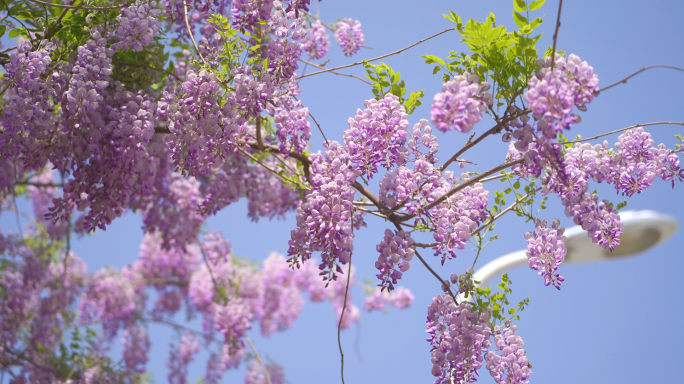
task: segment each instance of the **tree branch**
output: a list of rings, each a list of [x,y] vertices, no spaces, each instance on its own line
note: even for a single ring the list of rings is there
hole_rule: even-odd
[[[331,71],[329,72],[334,74],[348,77],[355,78],[369,85],[372,85],[372,83],[361,77],[352,74],[348,74],[342,73],[335,71]],[[321,69],[326,69],[326,68],[320,65],[301,59],[298,60],[308,65]]]
[[[422,40],[396,51],[374,58],[365,61],[371,62],[379,60],[393,55],[402,53],[402,52],[431,39],[449,31],[455,28],[449,28]],[[300,79],[318,74],[346,68],[354,66],[363,64],[364,61],[354,63],[332,68],[315,72],[305,75],[303,75]]]
[[[679,125],[684,126],[684,122],[672,122],[665,121],[661,122],[654,122],[642,124],[638,124],[624,128],[608,132],[587,138],[568,142],[560,144],[573,144],[587,141],[596,139],[602,137],[617,133],[631,129],[648,126],[659,125]]]
[[[129,2],[118,6],[104,7],[94,7],[78,5],[79,6],[56,4],[39,0],[28,0],[28,1],[45,6],[60,8],[70,9],[75,10],[89,10],[102,11],[115,10],[119,10],[123,7],[126,7],[134,2],[133,0]]]
[[[635,72],[625,78],[607,86],[607,87],[600,89],[601,92],[605,91],[622,83],[627,83],[628,80],[637,75],[648,70],[655,68],[662,68],[671,69],[679,71],[684,72],[684,68],[674,66],[657,64],[656,65],[646,66]]]
[[[553,70],[555,67],[555,55],[557,42],[558,32],[561,25],[561,21],[560,20],[563,1],[564,0],[560,0],[559,5],[556,24],[555,31],[553,38],[553,46],[551,58],[551,69]]]

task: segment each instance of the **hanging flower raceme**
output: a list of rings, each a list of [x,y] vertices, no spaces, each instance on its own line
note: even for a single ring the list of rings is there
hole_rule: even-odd
[[[470,238],[472,232],[488,218],[487,207],[489,196],[489,191],[485,190],[481,183],[477,183],[471,186],[467,186],[450,196],[442,203],[438,205],[430,211],[425,213],[435,223],[436,229],[433,237],[439,244],[433,248],[436,256],[441,255],[442,266],[445,261],[456,257],[455,249],[464,249],[466,243]],[[460,176],[463,181],[469,180],[469,175],[465,173]]]
[[[564,260],[567,250],[565,244],[567,238],[563,236],[564,228],[560,227],[560,222],[557,218],[551,223],[551,228],[547,228],[547,221],[537,219],[534,233],[528,232],[524,235],[528,243],[527,248],[527,254],[530,268],[539,271],[539,275],[544,276],[545,285],[548,286],[552,284],[559,290],[564,278],[555,272],[560,265]]]
[[[96,320],[101,322],[105,332],[105,336],[110,339],[117,333],[118,329],[130,323],[136,310],[135,292],[132,284],[123,277],[120,273],[109,270],[104,270],[95,274],[86,290],[86,294],[80,303],[81,317],[81,321],[85,324],[90,324]]]
[[[122,340],[123,346],[122,356],[127,370],[132,372],[136,372],[141,374],[145,372],[148,359],[148,355],[151,345],[148,334],[144,328],[138,324],[136,324],[125,329],[124,336]]]
[[[119,19],[119,24],[115,32],[114,37],[115,42],[112,46],[113,49],[125,51],[129,50],[142,51],[144,47],[152,44],[157,34],[161,28],[161,22],[160,17],[162,11],[156,7],[157,5],[156,0],[148,3],[138,0],[133,4],[123,9]]]
[[[358,20],[354,20],[350,18],[346,18],[337,23],[334,36],[346,56],[351,56],[358,52],[358,50],[362,47],[365,40],[365,36],[361,29],[361,24]]]
[[[305,107],[288,111],[283,109],[278,110],[274,118],[276,131],[276,135],[279,141],[279,148],[282,153],[287,154],[291,152],[301,155],[306,148],[308,142],[311,137],[311,126],[308,120],[309,110]]]
[[[517,330],[517,325],[511,325],[509,319],[506,323],[505,329],[500,326],[494,327],[494,344],[501,354],[491,351],[487,352],[485,356],[487,369],[496,382],[500,384],[529,384],[528,378],[533,374],[523,348],[524,342],[521,337],[515,334]]]
[[[47,161],[47,152],[43,148],[55,132],[61,113],[61,109],[55,109],[54,101],[59,90],[59,83],[51,77],[47,82],[43,79],[50,72],[51,54],[55,49],[54,45],[45,41],[40,43],[39,48],[34,51],[30,41],[20,38],[17,43],[17,49],[9,55],[9,61],[5,66],[4,81],[10,86],[5,96],[3,111],[1,119],[2,129],[0,133],[0,152],[4,159],[11,159],[15,157],[29,170],[37,170],[43,167]]]
[[[386,305],[388,304],[399,309],[403,309],[408,308],[415,298],[408,289],[402,286],[399,286],[391,292],[386,292],[381,289],[383,288],[376,287],[369,296],[368,295],[364,301],[364,308],[370,312],[377,310],[384,310]]]
[[[428,307],[427,326],[428,340],[432,346],[431,352],[433,368],[432,375],[436,377],[435,384],[463,383],[474,382],[482,365],[483,355],[491,345],[489,340],[491,333],[489,320],[493,309],[489,308],[480,314],[472,309],[470,304],[464,302],[456,305],[451,297],[445,294],[436,296]]]
[[[341,273],[341,269],[337,263],[346,264],[349,260],[350,253],[353,249],[352,216],[352,201],[356,190],[351,185],[361,172],[352,169],[352,158],[347,149],[336,142],[330,142],[327,152],[311,154],[311,179],[312,191],[307,195],[306,199],[297,209],[297,224],[298,228],[292,231],[288,249],[289,261],[292,265],[299,266],[301,262],[310,259],[313,252],[320,251],[322,256],[320,267],[326,281],[337,279],[337,273]]]
[[[315,60],[323,58],[329,50],[330,45],[329,36],[326,32],[323,24],[320,20],[316,20],[311,26],[310,31],[311,37],[305,37],[302,42],[302,50],[308,54],[309,58]]]
[[[415,254],[415,249],[413,246],[414,241],[409,233],[403,231],[398,231],[394,232],[390,229],[386,229],[384,238],[376,248],[380,254],[374,266],[381,272],[376,276],[380,281],[381,290],[387,289],[389,293],[395,289],[394,285],[402,277],[402,273],[408,271],[410,267],[409,263]]]
[[[487,91],[490,87],[487,82],[479,83],[479,76],[476,74],[467,73],[463,75],[456,76],[450,81],[443,84],[442,87],[443,92],[435,95],[430,113],[432,121],[436,128],[443,132],[454,130],[461,132],[469,132],[473,127],[477,123],[482,120],[482,115],[493,102],[493,96]]]
[[[356,117],[348,119],[350,128],[344,132],[344,141],[357,171],[370,178],[378,171],[378,166],[382,166],[389,170],[396,165],[405,165],[407,160],[407,151],[405,147],[408,124],[407,115],[397,96],[388,93],[380,100],[371,99],[365,101],[366,110],[357,110]]]
[[[167,366],[169,368],[168,379],[170,384],[185,384],[189,365],[194,359],[194,355],[196,355],[200,348],[199,340],[188,331],[181,337],[178,347],[172,346]]]

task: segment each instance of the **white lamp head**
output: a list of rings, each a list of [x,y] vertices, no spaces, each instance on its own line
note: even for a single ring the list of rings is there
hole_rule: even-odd
[[[564,263],[579,263],[613,259],[637,254],[664,242],[672,236],[678,229],[678,221],[673,217],[648,210],[640,211],[625,211],[620,213],[620,217],[623,224],[623,233],[620,238],[621,244],[611,251],[593,243],[591,239],[581,227],[575,226],[566,230],[565,235],[567,239],[566,246],[568,251]],[[487,281],[514,267],[526,265],[528,261],[525,250],[521,250],[500,257],[486,264],[474,273],[474,279],[480,281],[481,285],[485,285]]]
[[[593,243],[582,228],[577,226],[568,229],[565,233],[567,239],[566,246],[568,250],[564,263],[574,263],[596,261],[611,259],[638,254],[652,247],[659,245],[671,237],[678,230],[678,221],[673,217],[648,210],[640,211],[625,211],[620,213],[620,218],[623,224],[622,234],[620,238],[620,243],[612,252]]]

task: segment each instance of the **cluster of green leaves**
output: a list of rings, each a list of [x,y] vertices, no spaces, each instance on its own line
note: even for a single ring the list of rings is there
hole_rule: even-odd
[[[142,384],[149,381],[149,377],[128,372],[121,362],[116,363],[108,357],[101,354],[99,346],[100,341],[96,331],[86,327],[84,332],[78,327],[74,327],[70,333],[60,345],[57,351],[48,351],[39,341],[36,346],[39,354],[43,355],[47,362],[59,375],[58,379],[65,381],[72,380],[76,382],[83,378],[83,373],[96,366],[100,374],[116,381],[123,382],[127,378],[126,382]]]
[[[483,23],[471,19],[464,24],[459,15],[451,11],[443,16],[455,24],[455,29],[464,37],[461,41],[467,45],[470,53],[453,51],[444,59],[434,55],[424,55],[427,64],[436,64],[433,70],[433,74],[444,71],[442,80],[446,82],[454,76],[466,72],[479,74],[480,78],[493,84],[493,95],[498,99],[495,106],[498,108],[506,105],[522,94],[537,67],[538,53],[536,44],[542,35],[532,36],[534,30],[542,24],[542,17],[530,18],[530,12],[539,10],[546,0],[538,0],[530,3],[526,0],[513,0],[513,18],[518,30],[508,31],[505,26],[497,26],[494,13],[490,13]],[[491,108],[490,112],[498,119],[498,113]]]
[[[675,144],[675,150],[682,150],[684,147],[684,136],[683,136],[680,134],[675,134],[675,138],[679,141],[679,144]]]
[[[421,98],[424,97],[424,90],[420,90],[416,92],[411,92],[408,98],[403,97],[407,92],[404,79],[402,81],[400,72],[396,72],[385,63],[373,64],[364,59],[363,64],[366,69],[366,76],[372,83],[372,91],[376,99],[382,99],[386,94],[390,93],[398,97],[401,103],[409,115],[413,113],[422,103]]]
[[[504,324],[507,320],[520,320],[520,314],[529,303],[529,297],[522,300],[514,306],[510,306],[508,295],[512,293],[512,282],[505,272],[501,277],[501,283],[497,285],[499,292],[493,293],[491,288],[488,286],[484,288],[475,288],[473,292],[473,302],[470,303],[481,313],[488,308],[492,308],[492,317],[489,323],[493,326]]]

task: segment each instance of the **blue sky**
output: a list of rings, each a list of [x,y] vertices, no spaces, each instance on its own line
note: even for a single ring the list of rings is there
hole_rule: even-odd
[[[679,280],[684,264],[679,232],[668,242],[637,257],[590,264],[561,266],[560,273],[566,278],[561,291],[543,285],[543,279],[525,267],[510,271],[514,300],[530,297],[531,302],[517,326],[533,369],[532,382],[576,383],[635,382],[668,382],[680,375],[681,348],[673,341],[682,311]],[[683,14],[684,3],[669,1],[565,1],[557,47],[576,54],[593,66],[604,87],[645,66],[653,64],[684,66]],[[402,281],[417,297],[409,310],[362,314],[360,326],[342,333],[345,362],[346,383],[390,382],[397,383],[432,382],[429,345],[425,340],[426,307],[438,290],[437,282],[416,262]],[[320,4],[320,17],[326,22],[349,16],[362,22],[368,48],[350,59],[343,56],[333,39],[329,65],[339,65],[391,52],[452,26],[440,15],[451,8],[465,20],[471,17],[481,21],[492,11],[500,24],[513,29],[511,0],[398,2],[394,1],[325,1]],[[653,121],[684,121],[683,102],[684,73],[655,68],[597,97],[571,133],[586,136]],[[292,329],[263,339],[255,328],[250,335],[262,354],[285,367],[288,380],[295,384],[338,382],[340,365],[334,312],[329,304],[307,304]],[[301,101],[311,110],[330,140],[341,140],[348,121],[371,95],[370,86],[353,79],[326,74],[301,80]],[[251,223],[246,214],[246,204],[239,202],[209,219],[206,229],[223,231],[237,255],[262,260],[272,251],[286,253],[290,230],[296,226],[293,213],[283,221]],[[449,32],[401,54],[382,60],[400,72],[409,90],[425,89],[424,104],[410,118],[411,124],[428,117],[432,96],[441,89],[441,78],[418,56],[428,54],[445,57],[451,49],[461,53],[465,48],[456,32]],[[73,248],[94,271],[106,265],[121,266],[136,260],[141,237],[141,218],[129,213],[105,231],[74,241]],[[668,183],[660,182],[644,193],[629,200],[627,209],[651,209],[671,215],[684,223],[684,206],[680,202],[684,186],[680,183],[673,191]],[[359,279],[375,276],[376,246],[388,225],[379,220],[368,219],[369,226],[356,233],[354,261]],[[526,246],[523,234],[535,227],[516,217],[504,217],[497,229],[499,240],[485,247],[479,265]],[[159,383],[165,382],[168,345],[176,333],[166,327],[151,327],[153,348],[148,366]],[[477,170],[485,170],[504,161],[507,147],[497,136],[465,154],[468,160],[478,163]],[[461,272],[472,263],[474,253],[468,248],[442,267],[429,251],[422,252],[442,276]],[[539,50],[551,44],[558,3],[550,0],[539,13],[545,15]],[[439,136],[441,158],[445,158],[464,143],[468,135],[453,132]],[[654,142],[674,146],[674,134],[684,130],[676,126],[652,126]],[[552,197],[542,218],[559,218],[564,226],[572,226],[571,220],[565,217],[559,201]],[[610,186],[595,185],[602,198],[623,201]],[[191,381],[202,375],[205,355],[201,355],[190,371]],[[227,373],[223,382],[241,382],[245,368]],[[3,230],[15,228],[14,217],[3,216],[0,221]],[[487,118],[474,129],[480,134],[493,125]],[[322,138],[314,130],[313,149],[321,149]],[[362,306],[363,292],[354,290],[356,304]],[[487,370],[481,370],[482,382],[491,382]],[[362,75],[362,68],[357,67],[346,72]],[[495,182],[485,188],[495,190],[500,184]],[[615,135],[606,138],[612,147]]]

